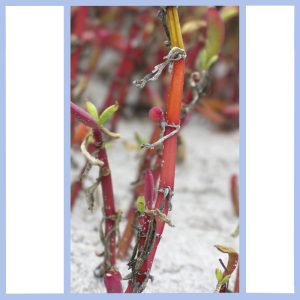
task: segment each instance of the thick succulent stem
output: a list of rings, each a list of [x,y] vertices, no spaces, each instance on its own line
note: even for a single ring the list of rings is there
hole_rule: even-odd
[[[181,102],[183,93],[184,75],[184,67],[185,63],[183,59],[174,62],[171,81],[167,99],[166,122],[169,124],[180,125]],[[161,168],[159,188],[162,189],[169,186],[174,191],[174,178],[175,174],[177,133],[163,142],[162,164]],[[141,275],[137,275],[136,281],[143,285],[148,279],[149,275],[155,255],[165,223],[156,216],[156,234],[154,244],[147,258],[146,258],[139,271]],[[177,7],[167,7],[167,14],[168,26],[170,33],[170,38],[171,46],[174,47],[184,48],[179,22]],[[158,193],[158,197],[154,208],[160,209],[162,203],[165,199],[163,193]],[[134,287],[132,285],[132,281],[130,281],[126,291],[128,293],[134,291]],[[163,213],[167,215],[169,208],[169,204],[166,200]],[[173,129],[167,126],[164,135],[168,135]]]

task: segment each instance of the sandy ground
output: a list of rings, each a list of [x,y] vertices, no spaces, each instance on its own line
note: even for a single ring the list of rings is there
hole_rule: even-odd
[[[213,292],[216,284],[214,272],[216,267],[222,268],[217,260],[221,257],[225,263],[228,257],[220,253],[214,248],[214,244],[221,244],[232,247],[238,251],[239,245],[238,238],[231,237],[231,233],[235,230],[239,220],[234,215],[230,199],[229,179],[232,173],[238,173],[239,163],[239,139],[238,132],[221,132],[198,115],[193,117],[187,127],[183,129],[183,134],[187,155],[184,163],[177,165],[175,184],[175,194],[173,198],[173,209],[170,216],[175,228],[166,227],[158,249],[151,273],[154,277],[153,283],[149,282],[145,292],[169,293],[186,292],[194,293],[207,292]],[[105,292],[103,282],[93,277],[93,270],[99,263],[101,259],[95,255],[95,251],[101,251],[102,246],[99,242],[98,226],[101,215],[100,207],[92,213],[87,210],[87,205],[83,196],[77,200],[72,216],[71,235],[71,290],[74,294],[83,292],[98,293]],[[108,150],[116,199],[116,206],[126,212],[131,199],[130,184],[135,179],[138,160],[136,152],[124,149],[123,141],[134,142],[133,133],[137,131],[147,137],[152,129],[149,121],[134,120],[120,122],[119,129],[123,139],[118,141]],[[129,273],[125,262],[118,261],[118,266],[123,276]],[[125,280],[122,286],[126,287],[127,282]],[[75,160],[80,161],[80,157],[76,156]],[[126,220],[123,220],[121,229],[124,225]],[[72,175],[76,177],[76,171]]]

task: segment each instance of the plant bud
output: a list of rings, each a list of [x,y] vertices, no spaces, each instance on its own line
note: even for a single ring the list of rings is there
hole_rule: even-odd
[[[120,273],[117,271],[110,270],[109,272],[105,274],[104,279],[104,283],[108,293],[122,293],[122,286],[121,282],[122,278]]]
[[[148,115],[149,115],[150,120],[156,123],[158,123],[164,120],[164,114],[161,108],[157,106],[152,107],[149,111]]]

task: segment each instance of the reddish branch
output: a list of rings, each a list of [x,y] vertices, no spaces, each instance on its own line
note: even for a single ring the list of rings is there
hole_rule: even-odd
[[[166,121],[169,124],[176,125],[180,125],[180,121],[181,103],[183,91],[184,77],[184,68],[185,62],[181,58],[181,60],[174,62],[171,81],[167,100]],[[160,176],[159,189],[170,187],[173,192],[174,188],[174,178],[175,174],[177,133],[171,137],[165,140],[163,144],[162,161]],[[130,280],[126,292],[127,293],[135,292],[136,288],[132,282],[136,282],[141,288],[139,292],[143,290],[144,286],[148,279],[157,248],[164,228],[165,222],[156,216],[156,232],[154,244],[149,254],[136,274],[133,274],[134,280]],[[180,28],[177,9],[176,7],[167,7],[167,13],[172,47],[184,48]],[[155,208],[160,209],[161,206],[164,199],[163,194],[159,192],[156,201]],[[165,201],[163,213],[167,216],[169,208],[169,202]],[[166,135],[175,129],[167,126],[164,134]]]
[[[109,91],[103,105],[103,109],[113,104],[117,100],[120,107],[124,105],[126,97],[128,92],[129,87],[129,83],[128,77],[132,76],[136,59],[138,57],[142,54],[138,50],[138,48],[134,46],[134,40],[137,36],[140,29],[137,23],[134,22],[131,27],[126,47],[122,54],[123,57],[119,65],[115,76],[110,86]],[[111,129],[114,131],[116,127],[116,124],[119,118],[119,112],[116,112],[112,118],[111,125]]]
[[[115,215],[116,215],[115,205],[112,182],[106,150],[103,143],[102,134],[101,130],[97,122],[84,110],[79,107],[75,104],[71,102],[71,112],[73,116],[88,127],[92,128],[95,144],[98,150],[97,155],[98,159],[104,162],[104,164],[101,168],[100,174],[101,178],[101,185],[103,197],[105,229],[105,238],[108,238],[108,244],[103,246],[107,247],[107,251],[108,255],[104,257],[103,267],[106,274],[105,281],[106,287],[108,292],[118,292],[122,292],[121,279],[115,266],[116,262],[116,232],[114,229],[116,225]],[[117,291],[116,291],[116,287],[121,288]]]
[[[239,199],[238,182],[238,177],[235,173],[234,175],[232,175],[230,180],[231,190],[231,198],[233,206],[236,216],[239,216]]]
[[[84,31],[84,29],[87,17],[88,11],[88,7],[86,6],[79,6],[77,10],[75,15],[76,21],[74,22],[75,26],[74,30],[73,30],[72,34],[78,42],[77,46],[74,50],[71,56],[71,82],[75,82],[78,66],[78,65],[81,53],[82,47],[79,42]]]
[[[127,253],[131,243],[134,233],[133,227],[135,222],[135,205],[137,196],[143,192],[144,188],[144,181],[143,174],[145,170],[151,168],[151,163],[154,157],[157,157],[154,163],[153,176],[155,185],[159,176],[161,156],[160,155],[156,156],[156,151],[150,148],[146,149],[145,153],[142,158],[140,163],[136,183],[137,181],[137,185],[133,191],[133,196],[127,215],[127,223],[121,238],[117,255],[118,259],[124,259]],[[159,127],[156,126],[153,131],[151,136],[150,143],[152,143],[159,138],[160,131]]]
[[[239,293],[239,275],[240,277],[239,273],[239,269],[240,269],[238,265],[238,267],[236,277],[234,288],[234,292],[237,293]]]
[[[124,231],[122,235],[117,257],[121,259],[124,259],[127,253],[134,235],[133,232],[133,228],[135,217],[135,207],[134,205],[138,194],[134,193],[132,202],[129,210],[127,214],[127,223]],[[202,49],[204,45],[204,41],[199,41],[187,51],[188,55],[186,61],[186,68],[190,69],[194,69],[194,66],[199,53]],[[149,168],[150,168],[150,163],[153,159],[153,157],[156,153],[153,149],[149,148],[146,152],[142,159],[139,170],[138,174],[138,178],[141,178],[142,172]],[[154,88],[150,85],[146,85],[145,90],[148,96],[152,101],[154,105],[162,106],[162,102],[160,97]],[[155,170],[153,170],[153,174],[155,185],[159,177],[161,159],[161,155],[155,162]],[[159,137],[159,127],[156,126],[153,131],[150,140],[150,144],[154,143]],[[192,90],[189,88],[182,102],[188,105],[192,100]],[[181,126],[186,125],[189,118],[189,113],[181,117]],[[143,180],[141,184],[144,184]]]

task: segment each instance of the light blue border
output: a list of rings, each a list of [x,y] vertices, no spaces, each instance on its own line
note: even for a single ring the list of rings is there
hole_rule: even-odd
[[[246,242],[245,233],[246,235],[246,230],[245,226],[246,222],[246,210],[245,208],[246,204],[244,200],[246,197],[246,186],[245,182],[246,172],[246,127],[245,129],[246,121],[245,103],[246,95],[245,91],[246,57],[246,14],[246,8],[243,4],[240,8],[239,18],[240,22],[240,28],[239,41],[240,45],[239,60],[239,75],[240,73],[239,89],[240,93],[239,98],[240,115],[239,116],[239,131],[240,143],[239,147],[240,161],[239,180],[240,190],[240,225],[239,246],[240,258],[239,262],[240,266],[240,294],[244,294],[246,289],[245,283],[246,281],[246,260],[245,262],[246,251],[245,246]]]
[[[0,27],[0,47],[0,205],[0,224],[1,228],[0,237],[0,281],[0,296],[5,291],[6,281],[6,229],[6,204],[5,200],[6,192],[6,148],[5,144],[6,140],[6,132],[5,128],[6,124],[6,104],[5,100],[6,90],[5,63],[5,44],[6,38],[5,25],[5,7],[1,5],[0,8],[0,20],[2,21]]]
[[[0,176],[1,182],[0,195],[1,199],[0,216],[1,231],[0,242],[0,296],[13,299],[20,297],[27,299],[41,298],[52,299],[51,297],[69,299],[87,297],[91,299],[98,299],[104,297],[109,297],[113,299],[128,298],[125,294],[116,295],[100,294],[70,294],[70,205],[68,200],[70,196],[70,159],[70,112],[69,108],[70,100],[70,59],[69,55],[70,51],[69,35],[70,29],[70,5],[85,5],[90,6],[95,5],[110,6],[141,5],[140,1],[128,1],[114,0],[108,1],[92,0],[5,0],[0,3],[0,20],[1,24],[0,31],[0,63],[1,67],[0,80],[0,152]],[[64,109],[65,113],[65,121],[64,134],[65,142],[64,155],[65,201],[64,205],[65,215],[64,241],[65,279],[65,294],[59,295],[29,295],[5,295],[5,233],[6,218],[5,193],[5,132],[5,25],[5,5],[34,6],[56,5],[65,7],[64,15],[65,19],[64,29],[65,39],[64,45],[65,49],[64,55],[65,89],[64,93],[65,97]],[[295,5],[295,54],[300,51],[299,42],[300,20],[300,7],[297,0],[266,0],[262,1],[254,0],[201,1],[197,0],[165,1],[146,1],[141,4],[148,6],[155,5],[239,5],[240,9],[240,200],[241,228],[240,243],[241,263],[240,284],[241,292],[237,294],[151,294],[131,295],[131,297],[151,297],[173,299],[189,298],[194,299],[206,297],[213,299],[220,299],[220,297],[230,297],[247,298],[255,296],[256,299],[277,299],[294,298],[298,296],[300,290],[299,263],[299,258],[296,254],[300,253],[299,240],[300,227],[299,212],[299,198],[300,194],[299,177],[300,164],[299,157],[299,138],[300,126],[299,111],[300,107],[299,100],[299,87],[296,83],[299,78],[299,59],[295,58],[295,181],[295,294],[245,294],[245,255],[246,251],[245,238],[246,213],[245,208],[246,183],[245,173],[246,151],[246,122],[245,103],[246,95],[245,60],[246,56],[245,37],[246,32],[245,5]]]
[[[300,206],[299,202],[300,198],[300,154],[300,105],[299,101],[300,93],[299,81],[300,61],[299,57],[300,47],[300,5],[298,4],[295,8],[295,73],[295,81],[294,79],[295,89],[294,87],[295,92],[294,99],[295,99],[294,126],[295,131],[294,132],[294,175],[295,173],[294,182],[294,225],[295,249],[294,251],[295,255],[295,259],[294,263],[295,267],[295,292],[298,296],[300,293],[300,262],[299,258],[300,248],[300,242],[299,238],[300,234]]]
[[[147,0],[143,1],[135,0],[127,1],[129,0],[109,0],[111,1],[103,0],[1,0],[6,5],[19,5],[34,6],[32,5],[45,6],[53,5],[56,6],[66,6],[64,7],[73,6],[129,6],[157,6],[161,5],[168,6],[172,5],[185,6],[194,6],[223,5],[285,5],[297,5],[298,0],[236,0],[201,0],[177,0],[153,1]]]
[[[70,232],[71,225],[70,206],[70,174],[71,170],[70,161],[70,151],[71,147],[70,132],[70,68],[70,52],[71,54],[70,45],[70,7],[65,5],[64,10],[64,71],[65,77],[64,88],[64,114],[65,118],[64,127],[64,180],[65,180],[64,184],[65,188],[64,191],[65,195],[64,218],[64,281],[64,288],[65,294],[70,294],[70,289],[71,285],[70,282],[71,278],[70,261],[70,247],[71,243]]]

